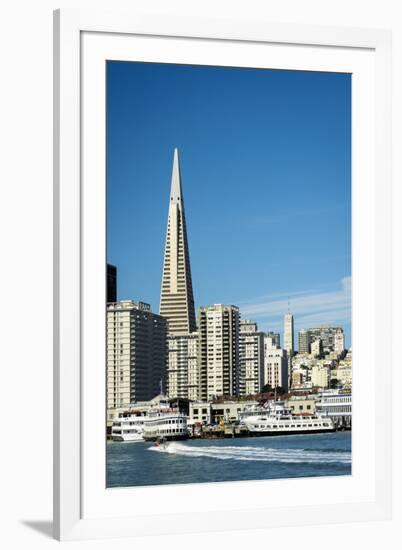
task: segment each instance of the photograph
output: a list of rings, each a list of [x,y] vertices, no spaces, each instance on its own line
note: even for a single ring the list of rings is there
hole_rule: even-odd
[[[107,60],[106,65],[106,259],[105,334],[106,364],[98,366],[106,375],[105,451],[107,488],[341,476],[352,475],[352,282],[351,73]]]

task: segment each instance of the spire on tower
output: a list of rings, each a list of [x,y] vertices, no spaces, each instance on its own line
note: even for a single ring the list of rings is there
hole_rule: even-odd
[[[165,249],[164,264],[162,278],[160,306],[160,314],[168,319],[168,334],[173,335],[185,335],[196,331],[196,324],[189,255],[184,207],[182,192],[180,166],[178,148],[174,149],[172,173]]]
[[[176,202],[182,201],[181,177],[179,155],[177,146],[174,150],[173,165],[172,169],[171,186],[170,198],[171,202],[175,201]]]

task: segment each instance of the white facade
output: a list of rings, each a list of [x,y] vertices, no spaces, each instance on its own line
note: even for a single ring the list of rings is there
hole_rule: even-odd
[[[169,205],[162,279],[160,303],[160,314],[168,319],[168,330],[170,335],[183,335],[192,333],[196,331],[196,323],[190,264],[185,214],[181,183],[181,178],[178,149],[175,149],[174,154]]]
[[[243,319],[240,323],[240,368],[239,391],[240,395],[253,395],[259,392],[262,387],[264,363],[264,334],[258,331],[257,323]]]
[[[193,333],[188,335],[172,336],[168,336],[168,359],[167,382],[167,388],[166,393],[169,398],[176,398],[176,397],[193,400],[199,399],[200,376],[199,373],[199,356],[198,333]]]
[[[287,392],[288,386],[288,359],[286,351],[278,347],[276,348],[266,349],[264,356],[264,369],[263,386],[269,384],[272,388],[281,387]]]
[[[345,343],[344,334],[342,329],[337,329],[337,330],[334,337],[334,352],[338,354],[342,354],[345,349]]]
[[[151,399],[159,393],[161,384],[166,374],[166,319],[151,312],[149,305],[141,302],[136,303],[130,300],[107,304],[107,353],[107,409],[126,408],[134,401]]]
[[[311,355],[316,356],[317,356],[321,355],[322,351],[322,344],[320,339],[318,339],[311,343]]]
[[[335,419],[342,417],[349,417],[351,420],[352,412],[352,396],[350,393],[346,394],[340,393],[336,390],[323,392],[319,397],[319,399],[316,404],[316,409],[319,414]]]
[[[211,403],[202,401],[194,401],[189,404],[189,409],[188,424],[191,425],[199,423],[200,424],[211,424]]]
[[[218,396],[239,394],[239,333],[240,315],[239,310],[236,306],[217,304],[212,306],[200,307],[199,313],[200,357],[200,398],[208,400]]]
[[[330,369],[328,366],[314,365],[311,371],[311,381],[313,386],[318,387],[324,388],[328,388],[330,379]]]
[[[293,316],[290,312],[284,315],[284,343],[283,348],[287,353],[289,357],[293,355],[294,349],[294,321]]]

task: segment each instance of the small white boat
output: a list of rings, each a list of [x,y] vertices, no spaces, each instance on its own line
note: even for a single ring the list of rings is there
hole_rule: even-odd
[[[167,449],[169,445],[168,441],[163,437],[159,438],[157,438],[154,444],[155,447],[161,450],[167,450]]]

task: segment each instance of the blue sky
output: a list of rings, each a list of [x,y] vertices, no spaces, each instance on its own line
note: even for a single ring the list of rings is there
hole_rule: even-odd
[[[332,323],[343,326],[350,346],[351,230],[351,122],[350,118],[351,78],[346,74],[116,62],[107,63],[107,260],[118,266],[118,297],[150,302],[154,312],[158,310],[173,153],[174,147],[179,147],[195,301],[197,306],[215,303],[232,303],[240,306],[243,317],[256,320],[262,330],[282,331],[282,322],[289,298],[297,329]]]

